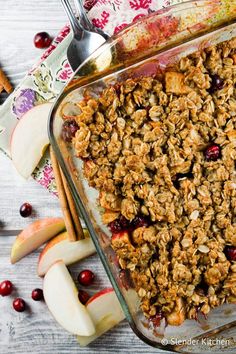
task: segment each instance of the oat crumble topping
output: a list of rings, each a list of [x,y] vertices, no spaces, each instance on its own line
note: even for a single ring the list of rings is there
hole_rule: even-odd
[[[236,303],[236,171],[235,167],[236,155],[236,37],[234,39],[192,54],[181,59],[179,63],[165,72],[162,77],[144,77],[137,79],[129,79],[112,87],[106,88],[98,99],[85,99],[78,103],[82,113],[75,117],[78,128],[72,142],[77,157],[84,159],[84,174],[90,185],[100,191],[99,203],[104,209],[103,222],[110,225],[115,222],[117,228],[112,237],[112,246],[118,256],[120,267],[129,270],[138,294],[141,299],[141,308],[146,317],[151,318],[161,311],[170,325],[179,325],[187,318],[196,318],[198,310],[207,315],[211,309],[225,302]],[[133,228],[128,227],[138,216],[150,222],[141,224],[137,222]]]

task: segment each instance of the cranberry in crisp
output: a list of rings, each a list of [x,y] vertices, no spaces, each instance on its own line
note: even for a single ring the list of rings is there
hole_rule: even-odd
[[[12,281],[7,280],[3,281],[0,285],[0,295],[3,296],[7,296],[11,294],[13,289],[13,286],[11,282]]]
[[[27,203],[22,204],[20,208],[20,215],[23,217],[28,217],[30,216],[32,212],[32,208],[31,204],[30,204],[26,202]]]
[[[161,321],[164,317],[163,313],[160,311],[155,314],[157,315],[155,315],[151,317],[150,316],[150,321],[153,323],[154,327],[159,327],[161,322]]]
[[[236,261],[236,247],[230,246],[226,246],[225,250],[225,254],[228,260],[232,261]]]
[[[44,49],[49,47],[52,41],[52,39],[48,33],[46,32],[40,32],[36,34],[34,38],[34,44],[36,48]]]
[[[44,299],[43,290],[38,288],[37,288],[33,290],[31,296],[34,301],[40,301]]]
[[[71,142],[72,138],[75,136],[76,132],[79,128],[79,127],[75,121],[76,120],[67,120],[63,123],[62,130],[62,139],[67,142]]]
[[[81,271],[78,276],[78,280],[81,285],[87,286],[92,284],[94,280],[95,276],[93,272],[87,269],[86,269],[82,271]]]
[[[212,81],[211,82],[211,91],[214,91],[222,89],[224,87],[224,83],[223,79],[221,79],[219,75],[215,74],[211,76]]]
[[[131,228],[134,229],[145,226],[149,226],[150,224],[150,222],[148,218],[143,216],[137,216],[132,220],[131,224]]]
[[[205,156],[207,161],[215,161],[220,158],[220,147],[218,145],[214,144],[210,145],[212,146],[207,147],[207,149],[205,151]]]
[[[130,226],[130,223],[122,214],[119,218],[113,221],[109,224],[109,227],[112,233],[117,233],[128,230]]]
[[[78,296],[80,301],[82,304],[86,304],[90,297],[88,293],[87,292],[83,290],[79,290]]]
[[[13,302],[13,308],[16,310],[14,311],[21,312],[25,311],[26,305],[24,300],[20,298],[16,298]]]

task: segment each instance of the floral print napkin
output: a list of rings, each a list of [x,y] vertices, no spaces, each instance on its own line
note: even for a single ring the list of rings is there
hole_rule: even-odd
[[[10,140],[12,132],[15,126],[25,113],[34,106],[43,102],[48,101],[53,102],[73,74],[73,72],[67,60],[66,53],[67,48],[72,38],[72,34],[67,24],[61,31],[55,39],[52,44],[30,71],[20,84],[4,103],[0,108],[0,149],[10,157]],[[184,0],[85,0],[84,6],[88,11],[88,15],[92,23],[106,32],[110,35],[116,33],[129,24],[152,12],[164,7],[183,1]],[[56,188],[50,160],[48,153],[46,153],[33,173],[33,177],[43,186],[49,190],[49,192],[56,193]]]

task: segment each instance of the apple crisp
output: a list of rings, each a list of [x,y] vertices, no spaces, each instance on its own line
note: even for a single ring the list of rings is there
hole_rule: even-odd
[[[104,210],[102,218],[112,231],[112,246],[117,255],[121,269],[128,269],[141,301],[141,308],[146,317],[153,318],[161,313],[170,325],[179,325],[186,319],[196,318],[199,312],[207,315],[211,309],[225,303],[236,303],[236,297],[236,126],[236,38],[184,57],[175,65],[155,77],[131,78],[103,90],[99,98],[87,97],[77,105],[82,112],[75,117],[76,131],[71,139],[77,157],[84,160],[84,174],[90,185],[100,191],[99,204]]]

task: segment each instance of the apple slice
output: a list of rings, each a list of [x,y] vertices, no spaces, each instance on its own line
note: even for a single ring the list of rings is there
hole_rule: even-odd
[[[50,311],[58,323],[65,329],[73,334],[85,336],[92,336],[95,332],[95,327],[87,309],[78,299],[78,291],[65,265],[62,261],[58,261],[51,266],[44,278],[43,286],[44,298],[47,305]]]
[[[82,347],[84,347],[88,345],[95,340],[111,329],[116,326],[119,322],[110,316],[108,314],[108,316],[103,318],[103,321],[99,322],[96,326],[96,333],[92,335],[87,337],[85,336],[77,336],[77,339],[79,343]],[[123,320],[123,319],[124,318],[120,319]]]
[[[44,276],[47,271],[54,262],[58,260],[62,260],[67,265],[75,263],[82,259],[91,255],[96,252],[96,250],[87,230],[88,229],[84,229],[84,233],[85,237],[84,239],[72,242],[69,240],[67,232],[63,232],[51,240],[45,247],[39,256],[38,267],[37,271],[39,276]]]
[[[49,144],[49,141],[47,129],[47,125],[49,114],[53,103],[45,103],[36,106],[32,108],[26,113],[23,116],[19,121],[14,130],[12,134],[11,141],[11,155],[13,163],[19,173],[25,178],[28,179],[38,164],[44,153],[47,145]]]
[[[79,342],[81,346],[86,346],[91,342],[116,325],[125,318],[123,311],[116,295],[113,288],[105,288],[97,293],[88,300],[86,307],[95,325],[96,329],[96,333],[89,337],[79,336],[77,337]]]
[[[65,228],[65,224],[63,218],[44,218],[46,219],[41,219],[34,222],[25,228],[17,237],[12,247],[11,254],[11,263],[14,264],[28,254],[35,250],[50,239],[55,236]]]

